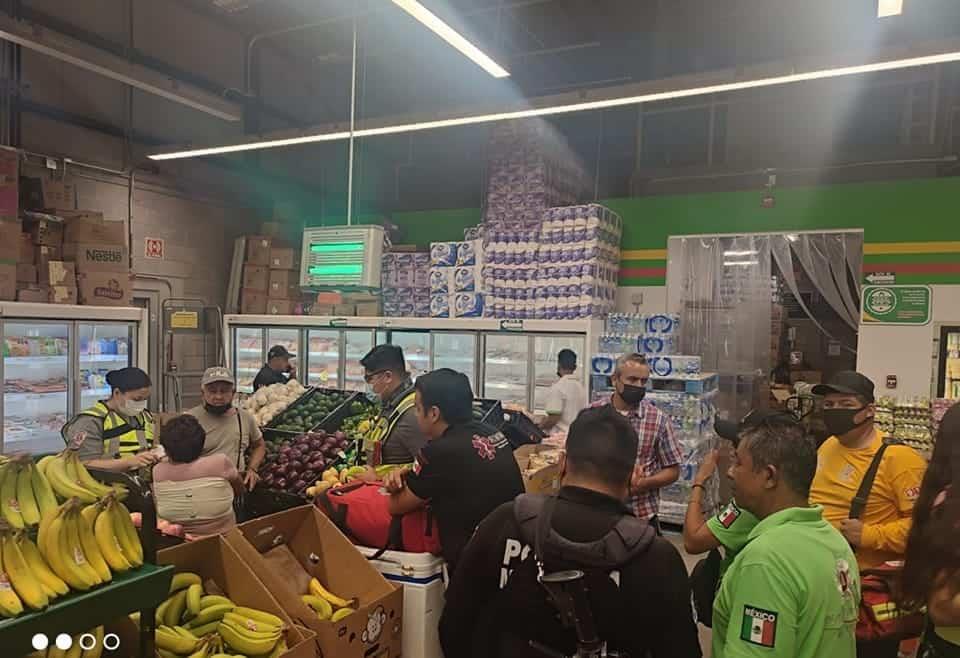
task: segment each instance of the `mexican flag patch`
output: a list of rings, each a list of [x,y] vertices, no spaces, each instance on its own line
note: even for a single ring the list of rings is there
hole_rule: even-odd
[[[745,605],[744,609],[740,636],[741,640],[760,646],[773,648],[775,644],[776,629],[778,613]]]
[[[729,529],[741,514],[741,510],[732,502],[718,513],[717,519],[723,527]]]

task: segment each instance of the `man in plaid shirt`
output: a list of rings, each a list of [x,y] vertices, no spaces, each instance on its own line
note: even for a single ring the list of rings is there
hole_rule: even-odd
[[[631,484],[629,504],[638,518],[646,519],[659,531],[658,517],[660,498],[659,490],[675,482],[679,477],[682,454],[669,417],[644,398],[651,371],[644,355],[635,353],[619,357],[611,382],[614,388],[614,393],[609,403],[597,402],[593,406],[611,405],[631,422],[639,437],[637,460]]]

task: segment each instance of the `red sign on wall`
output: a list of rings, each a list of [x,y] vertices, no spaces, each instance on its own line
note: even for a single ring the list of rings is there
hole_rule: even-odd
[[[145,238],[145,258],[150,259],[164,259],[164,240],[157,238],[149,238]]]

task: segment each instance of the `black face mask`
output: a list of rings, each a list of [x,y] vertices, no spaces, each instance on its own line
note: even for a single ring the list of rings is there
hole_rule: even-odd
[[[207,412],[213,415],[223,415],[229,411],[233,407],[232,403],[228,403],[223,405],[213,405],[208,403],[204,403],[204,407]]]
[[[865,407],[855,409],[826,409],[822,411],[824,424],[829,432],[834,436],[841,436],[861,426],[874,418],[870,416],[860,423],[855,422],[854,417],[865,409]]]
[[[623,386],[623,391],[619,393],[620,397],[628,406],[635,407],[639,405],[644,398],[646,391],[645,387],[625,384]]]

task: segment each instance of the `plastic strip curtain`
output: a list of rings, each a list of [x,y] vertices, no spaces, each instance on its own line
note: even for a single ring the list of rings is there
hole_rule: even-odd
[[[847,281],[847,262],[844,256],[845,246],[842,234],[833,233],[829,234],[798,234],[791,246],[791,252],[800,262],[811,281],[841,319],[856,331],[859,325],[859,314],[858,305],[853,302]],[[848,304],[843,297],[851,298]]]

